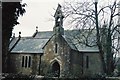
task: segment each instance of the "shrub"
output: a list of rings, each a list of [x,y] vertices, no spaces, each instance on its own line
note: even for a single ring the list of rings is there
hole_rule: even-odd
[[[2,77],[5,77],[1,80],[34,80],[35,76],[36,75],[29,75],[17,74],[10,73],[8,74],[3,74]]]

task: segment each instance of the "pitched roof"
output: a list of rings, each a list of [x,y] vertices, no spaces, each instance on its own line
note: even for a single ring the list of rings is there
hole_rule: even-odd
[[[17,41],[18,39],[18,37],[14,37],[10,42],[9,46],[9,50],[12,48]]]
[[[14,48],[13,48],[11,52],[16,53],[14,52],[19,53],[23,53],[21,52],[26,53],[24,52],[29,53],[43,53],[43,49],[42,49],[43,47],[47,42],[53,35],[53,31],[44,31],[40,32],[36,32],[38,33],[33,37],[30,38],[29,36],[29,38],[25,37],[26,38],[21,38]],[[86,32],[88,30],[65,30],[64,33],[63,37],[71,48],[71,49],[80,51],[81,52],[99,52],[98,48],[97,46],[91,47],[89,47],[84,44],[79,43],[81,42],[81,39],[82,41],[86,39],[83,39],[88,36],[89,36],[88,39],[88,43],[91,45],[96,44],[95,39],[95,34],[91,34],[90,36],[90,33]],[[10,43],[10,47],[8,48],[11,48],[17,39],[16,37],[15,40],[14,40]],[[84,38],[83,36],[82,33],[83,34],[85,34]]]
[[[48,39],[53,35],[53,31],[40,31],[42,32],[37,32],[37,34],[33,37],[36,38],[41,38]]]
[[[71,49],[75,50],[79,50],[77,48],[72,41],[72,40],[65,35],[63,35],[63,37],[68,44],[71,48]]]
[[[48,41],[48,39],[44,39],[40,38],[42,39],[38,38],[21,38],[14,48],[13,48],[11,52],[14,53],[43,53],[42,46],[43,48],[44,44]]]
[[[87,32],[89,31],[87,30],[67,30],[69,31],[65,31],[65,35],[63,36],[68,43],[72,49],[77,50],[81,52],[99,52],[98,47],[96,45],[96,39],[95,34]],[[86,42],[84,41],[86,41],[85,37],[88,39],[87,42],[90,46],[86,46],[85,44]],[[92,46],[93,45],[95,46]]]
[[[63,37],[69,45],[71,48],[71,49],[80,51],[81,52],[99,52],[98,47],[96,45],[96,33],[95,35],[96,31],[97,30],[92,30],[90,31],[89,29],[85,29],[83,30],[66,30],[64,31],[64,35],[62,35]],[[87,44],[89,44],[89,46],[86,46],[85,43],[82,42],[86,41],[85,37],[86,39],[87,37]],[[53,34],[52,30],[51,33],[52,34]]]

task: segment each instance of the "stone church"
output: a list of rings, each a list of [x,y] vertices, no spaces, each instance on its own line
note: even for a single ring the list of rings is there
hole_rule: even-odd
[[[21,37],[20,33],[19,32],[19,37],[13,37],[10,42],[9,48],[10,54],[9,66],[11,74],[12,73],[20,73],[30,75],[30,74],[35,75],[49,76],[60,77],[67,77],[71,76],[75,77],[86,76],[94,76],[94,75],[102,73],[102,67],[98,49],[97,46],[93,47],[89,47],[83,44],[80,44],[78,40],[74,37],[80,37],[81,35],[79,30],[64,30],[63,23],[63,19],[64,17],[62,13],[61,6],[59,3],[58,6],[54,15],[55,20],[55,24],[53,28],[53,31],[43,31],[39,32],[36,28],[36,32],[30,37]],[[95,38],[95,34],[90,35],[92,36],[89,40],[94,43]],[[86,29],[84,33],[88,32],[87,31]]]

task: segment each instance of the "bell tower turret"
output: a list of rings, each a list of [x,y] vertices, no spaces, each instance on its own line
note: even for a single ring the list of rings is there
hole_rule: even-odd
[[[55,25],[53,29],[53,30],[55,34],[59,34],[64,35],[63,20],[64,16],[63,16],[61,8],[61,5],[59,3],[58,6],[54,15],[55,21]]]

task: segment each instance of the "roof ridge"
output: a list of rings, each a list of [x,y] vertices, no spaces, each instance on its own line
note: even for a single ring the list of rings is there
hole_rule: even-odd
[[[39,38],[37,37],[38,38],[32,37],[28,37],[30,38],[26,37],[22,38],[21,36],[21,39],[49,39],[47,38]]]
[[[74,31],[85,30],[90,30],[88,29],[73,29],[71,30],[63,30],[66,31]],[[38,31],[38,33],[43,32],[54,32],[52,31]],[[92,30],[92,29],[91,28],[91,30]]]

